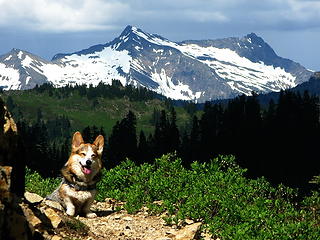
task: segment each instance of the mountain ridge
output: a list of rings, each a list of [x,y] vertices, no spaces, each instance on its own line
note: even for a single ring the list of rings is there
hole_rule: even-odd
[[[159,35],[147,33],[140,29],[129,25],[122,32],[118,37],[108,43],[95,45],[72,53],[59,53],[53,56],[51,62],[21,50],[16,50],[15,55],[26,56],[25,58],[14,57],[16,64],[9,63],[5,61],[9,53],[0,57],[0,86],[6,90],[13,89],[28,89],[43,83],[50,83],[57,87],[76,84],[97,85],[100,81],[110,85],[113,79],[118,79],[124,85],[142,86],[174,99],[191,100],[202,102],[209,100],[229,98],[242,94],[250,95],[253,91],[259,93],[271,92],[294,87],[299,84],[308,80],[312,73],[299,64],[287,59],[278,56],[270,46],[260,37],[253,32],[241,38],[232,37],[214,40],[187,40],[179,42],[171,41]],[[26,57],[29,61],[29,65],[25,66],[22,64]]]

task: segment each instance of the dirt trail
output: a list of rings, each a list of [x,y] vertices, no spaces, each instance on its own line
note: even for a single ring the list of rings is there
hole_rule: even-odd
[[[201,223],[195,223],[192,221],[188,221],[181,227],[167,225],[161,216],[153,216],[149,215],[146,207],[137,213],[133,214],[128,214],[125,210],[117,211],[113,210],[114,206],[107,202],[95,202],[91,208],[98,216],[95,218],[75,217],[89,227],[88,233],[81,236],[74,232],[62,231],[56,231],[56,235],[53,240],[65,239],[98,240],[179,240],[202,239],[210,240],[211,238],[200,232]]]
[[[99,216],[96,218],[89,218],[79,217],[79,220],[86,224],[90,228],[90,232],[91,238],[90,237],[87,239],[91,239],[130,240],[137,240],[143,239],[150,240],[159,239],[165,240],[174,239],[174,235],[172,235],[178,231],[170,226],[166,226],[164,221],[161,217],[157,216],[151,216],[145,211],[141,211],[133,215],[128,214],[126,211],[122,210],[118,212],[112,211],[112,207],[108,203],[104,202],[98,202],[93,205],[92,208],[97,214]]]

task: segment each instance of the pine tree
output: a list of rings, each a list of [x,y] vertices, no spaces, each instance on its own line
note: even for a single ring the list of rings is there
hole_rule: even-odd
[[[107,152],[108,159],[107,163],[111,168],[128,158],[134,161],[137,159],[137,148],[136,125],[136,118],[133,112],[129,111],[125,118],[121,120],[121,122],[117,121],[117,122],[113,128],[109,140],[109,148]]]
[[[135,160],[137,155],[137,145],[136,126],[136,118],[133,112],[129,111],[125,118],[120,122],[121,134],[125,148],[126,156],[132,160]]]
[[[147,162],[151,162],[151,159],[152,157],[150,153],[150,148],[147,141],[146,137],[143,131],[144,130],[141,130],[139,135],[138,152],[137,157],[137,161],[135,161],[139,164],[145,163]]]
[[[194,117],[193,115],[192,126],[190,134],[189,136],[187,132],[185,132],[182,138],[181,150],[183,158],[183,162],[186,167],[189,167],[191,163],[195,161],[199,161],[199,156],[201,151],[200,144],[200,135],[199,122],[197,116],[195,115]]]
[[[6,105],[9,111],[12,112],[16,106],[16,104],[14,102],[12,97],[10,96],[8,96],[6,101]]]
[[[93,137],[92,134],[92,130],[90,126],[85,127],[82,131],[82,135],[84,142],[92,142]]]
[[[168,142],[169,138],[168,139],[169,133],[169,124],[167,118],[166,111],[162,109],[159,121],[156,126],[155,128],[154,137],[154,148],[155,154],[156,156],[160,156],[163,154],[170,152],[170,143]]]
[[[171,111],[171,117],[170,122],[168,128],[168,136],[167,136],[169,144],[168,149],[171,152],[175,151],[179,151],[180,145],[180,134],[178,128],[176,124],[177,119],[176,112],[174,108],[172,108]]]
[[[201,118],[199,123],[200,141],[201,150],[198,157],[200,161],[205,161],[222,151],[222,149],[220,146],[222,140],[218,141],[218,137],[222,129],[221,123],[223,117],[223,113],[222,109],[220,105],[212,105],[211,103],[207,102],[204,107],[204,112]]]
[[[113,128],[109,138],[109,147],[110,148],[106,149],[107,161],[106,167],[108,168],[112,168],[119,164],[123,159],[123,151],[121,147],[122,145],[122,140],[120,134],[120,123],[121,122],[117,121]]]
[[[150,122],[153,126],[155,126],[159,123],[160,119],[160,115],[161,115],[159,110],[155,108],[154,107],[153,112]]]

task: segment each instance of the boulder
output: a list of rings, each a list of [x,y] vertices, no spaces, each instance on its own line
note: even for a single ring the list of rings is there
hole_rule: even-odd
[[[200,230],[202,223],[200,222],[196,223],[194,223],[190,225],[188,225],[182,229],[179,230],[175,235],[175,240],[189,240],[196,239],[200,231]]]
[[[38,204],[42,202],[43,201],[43,197],[42,197],[37,194],[28,192],[25,192],[24,195],[25,200],[31,204]]]
[[[64,209],[61,205],[61,204],[55,201],[50,200],[46,199],[43,201],[43,204],[54,209],[56,209],[60,211],[64,211]]]
[[[12,167],[12,170],[10,178],[11,183],[10,188],[10,192],[14,194],[19,197],[23,197],[24,192],[25,188],[24,187],[25,163],[23,155],[24,147],[23,149],[21,138],[19,137],[17,127],[11,115],[5,106],[0,97],[0,166],[8,166]]]
[[[54,209],[50,208],[46,208],[42,210],[42,211],[50,221],[53,228],[57,228],[63,225],[63,221],[61,217],[59,215]]]
[[[16,125],[10,114],[4,105],[2,100],[0,98],[0,230],[0,240],[21,239],[26,240],[33,239],[32,232],[22,209],[20,205],[24,191],[24,178],[25,164],[23,160],[22,153],[21,142],[19,138]]]
[[[37,227],[39,227],[42,222],[35,214],[27,205],[21,204],[20,207],[21,205],[24,215],[26,218],[28,222],[30,227],[33,233]]]
[[[11,177],[12,167],[10,166],[1,166],[0,164],[0,199],[3,201],[10,201],[11,195],[12,195],[10,191],[11,183]]]

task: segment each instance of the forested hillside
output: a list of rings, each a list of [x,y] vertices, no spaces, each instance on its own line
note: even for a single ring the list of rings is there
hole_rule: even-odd
[[[247,176],[252,177],[265,176],[274,183],[283,183],[306,191],[313,187],[308,183],[312,177],[319,174],[320,165],[318,158],[320,152],[317,140],[320,135],[318,98],[305,93],[301,95],[290,91],[281,92],[277,103],[271,101],[266,109],[262,109],[255,95],[251,97],[240,96],[230,101],[224,106],[207,102],[201,111],[196,111],[197,107],[194,103],[182,103],[183,107],[175,107],[170,101],[147,90],[121,86],[116,80],[112,86],[100,85],[96,88],[74,87],[55,89],[47,84],[32,90],[15,92],[6,92],[4,96],[6,103],[18,121],[20,132],[24,139],[27,161],[27,165],[45,175],[55,176],[68,157],[71,133],[76,130],[81,130],[86,141],[91,141],[98,134],[103,134],[107,140],[104,157],[106,168],[112,168],[128,158],[138,164],[149,162],[165,153],[176,151],[184,166],[188,168],[193,161],[206,162],[220,154],[233,154],[240,166],[248,169]],[[45,168],[42,162],[46,161]]]
[[[173,109],[171,100],[143,88],[138,89],[130,86],[124,87],[118,81],[114,80],[112,85],[99,84],[97,87],[88,87],[82,86],[55,88],[47,84],[42,85],[31,90],[2,92],[2,96],[6,104],[16,120],[20,130],[20,134],[23,136],[25,145],[28,166],[38,171],[47,176],[55,176],[68,157],[70,145],[70,139],[74,131],[82,131],[86,141],[90,141],[98,134],[104,135],[107,139],[107,144],[113,128],[120,124],[124,132],[125,124],[134,124],[134,132],[147,137],[154,132],[156,124],[159,120],[162,111],[169,111]],[[191,103],[180,103],[186,106],[175,108],[179,116],[177,124],[183,128],[189,123],[190,116],[195,110],[195,105]],[[38,159],[47,159],[46,162],[49,167],[43,168],[43,162]],[[133,119],[126,121],[128,115],[133,114]],[[114,166],[116,163],[111,164],[109,160],[106,166],[109,167]],[[130,143],[122,152],[127,155],[126,149],[129,149]]]

